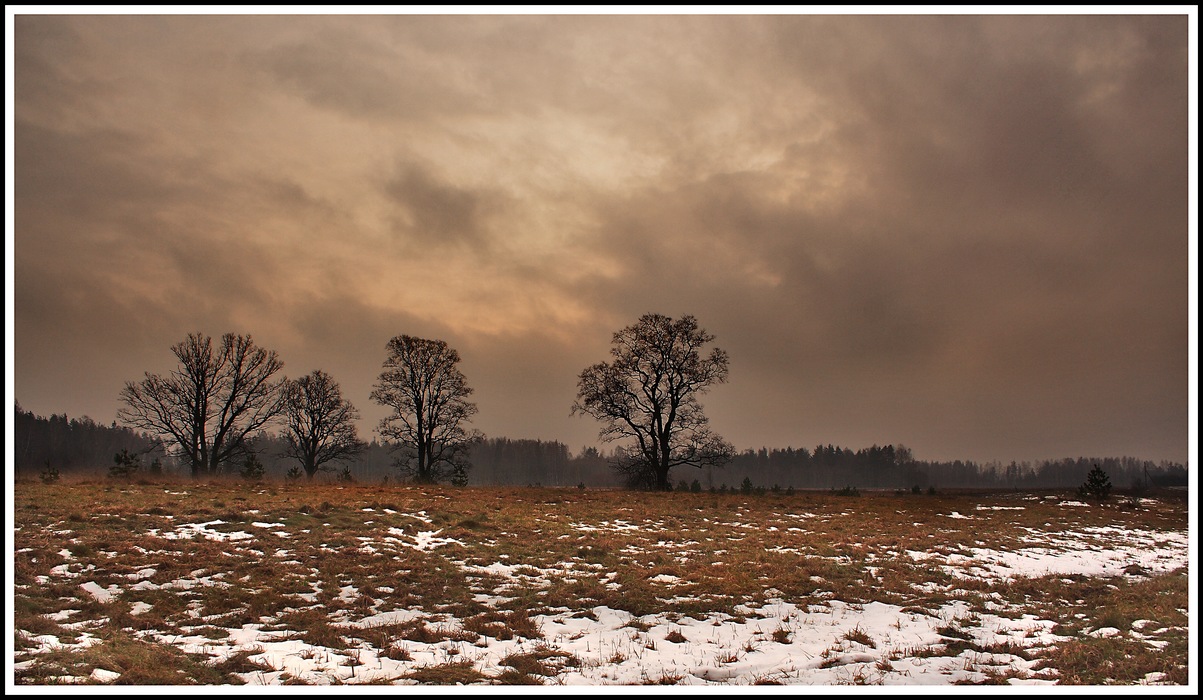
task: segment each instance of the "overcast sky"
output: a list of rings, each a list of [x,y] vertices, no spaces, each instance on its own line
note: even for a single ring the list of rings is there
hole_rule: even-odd
[[[364,415],[361,433],[368,437],[385,411],[368,400],[390,337],[405,334],[446,340],[457,349],[480,411],[472,425],[490,435],[596,445],[597,422],[569,414],[581,369],[607,359],[611,335],[647,312],[694,316],[731,357],[730,379],[702,399],[714,429],[740,448],[903,443],[920,459],[1027,460],[1088,455],[1188,461],[1189,300],[1194,296],[1189,166],[1188,17],[1178,16],[15,16],[9,158],[15,184],[9,221],[9,392],[26,410],[113,421],[123,383],[174,368],[170,347],[190,333],[245,333],[279,353],[289,377],[325,369]]]

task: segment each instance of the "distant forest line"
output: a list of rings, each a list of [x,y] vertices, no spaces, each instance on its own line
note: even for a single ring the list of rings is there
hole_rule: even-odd
[[[916,459],[906,447],[890,445],[853,449],[827,444],[809,448],[745,449],[724,467],[701,469],[683,467],[673,471],[672,484],[700,489],[738,489],[746,480],[757,487],[806,489],[871,488],[1075,488],[1082,484],[1091,468],[1099,464],[1117,489],[1188,486],[1187,465],[1166,461],[1156,462],[1130,457],[1082,457],[1023,462],[928,461]],[[160,439],[116,424],[104,425],[86,417],[70,419],[63,413],[43,418],[16,405],[13,452],[16,476],[34,478],[52,468],[62,475],[104,476],[122,451],[139,456],[146,469],[157,459],[166,474],[187,475],[187,467],[176,465]],[[622,481],[610,466],[610,455],[588,446],[573,454],[565,444],[557,441],[496,437],[485,439],[472,448],[468,485],[621,487]],[[349,476],[353,481],[375,483],[401,481],[388,445],[373,440],[355,459],[339,464],[316,479],[324,482]],[[264,467],[264,479],[284,479],[297,462],[283,456],[285,443],[282,437],[261,431],[250,446]],[[238,477],[238,467],[232,466],[230,476]]]

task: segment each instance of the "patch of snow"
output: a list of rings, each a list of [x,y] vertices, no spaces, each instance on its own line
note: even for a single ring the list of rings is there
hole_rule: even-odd
[[[207,539],[215,541],[235,541],[255,537],[251,534],[239,531],[231,532],[223,532],[212,530],[210,526],[227,524],[220,519],[203,523],[187,523],[178,525],[174,531],[160,534],[158,529],[149,530],[148,534],[169,540],[184,539],[191,539],[199,535]]]
[[[104,669],[99,668],[95,668],[90,675],[90,678],[101,683],[111,683],[117,680],[122,674]]]
[[[114,585],[110,585],[107,589],[92,581],[80,584],[80,588],[89,594],[96,600],[101,603],[106,603],[111,601],[121,591]]]

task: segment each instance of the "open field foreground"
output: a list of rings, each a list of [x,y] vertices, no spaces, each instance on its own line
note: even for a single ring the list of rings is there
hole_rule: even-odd
[[[1184,685],[1188,682],[1188,514],[1185,494],[1087,504],[1068,494],[635,493],[620,491],[203,483],[95,483],[15,484],[14,581],[14,684],[475,684],[748,686],[753,685],[1145,684]]]

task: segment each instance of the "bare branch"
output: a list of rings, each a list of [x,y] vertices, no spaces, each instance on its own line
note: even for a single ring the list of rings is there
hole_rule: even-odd
[[[224,465],[244,453],[248,436],[276,419],[282,410],[280,383],[273,378],[283,365],[276,353],[256,346],[250,336],[226,334],[216,350],[210,337],[195,333],[170,348],[178,361],[177,367],[166,376],[147,373],[142,382],[128,382],[119,396],[124,406],[117,412],[120,422],[169,438],[190,464],[193,476],[217,473]]]

